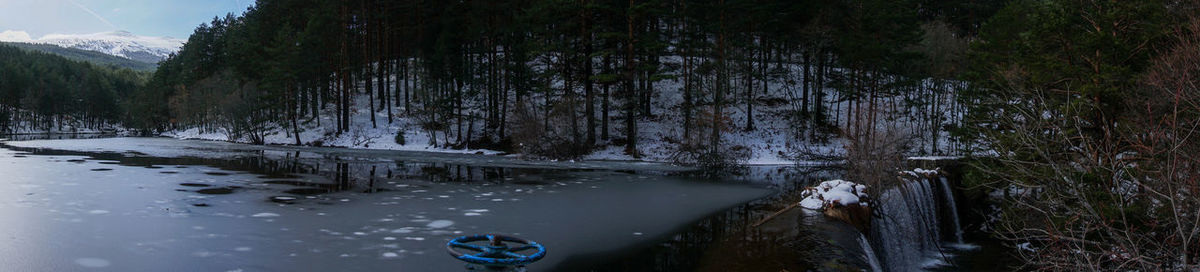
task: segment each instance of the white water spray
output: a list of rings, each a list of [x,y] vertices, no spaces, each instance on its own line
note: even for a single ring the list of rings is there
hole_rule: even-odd
[[[960,225],[960,221],[958,215],[956,202],[952,191],[948,181],[945,177],[939,177],[940,182],[947,201],[946,205],[949,209],[953,223],[955,233],[956,243],[960,244],[964,243],[963,236],[963,231]]]
[[[881,193],[878,208],[882,213],[882,217],[872,220],[871,237],[876,242],[880,250],[876,252],[878,260],[887,271],[921,271],[935,263],[944,263],[942,258],[947,257],[942,252],[939,209],[941,209],[934,192],[932,179],[924,178],[912,178]]]
[[[859,240],[860,246],[864,252],[865,256],[864,257],[867,261],[870,267],[872,272],[882,272],[884,271],[873,249],[870,244],[865,235],[860,234]]]

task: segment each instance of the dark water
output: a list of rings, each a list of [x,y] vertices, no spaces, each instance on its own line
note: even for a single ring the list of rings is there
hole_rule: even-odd
[[[841,177],[845,171],[833,168],[756,167],[740,179],[768,186],[774,190],[772,195],[720,212],[682,228],[647,248],[590,256],[568,261],[581,271],[802,271],[844,268],[854,272],[864,266],[853,252],[841,245],[852,244],[855,232],[847,225],[827,219],[819,214],[793,209],[759,226],[754,226],[756,222],[800,199],[798,189],[826,180]]]
[[[528,267],[533,271],[565,271],[612,266],[604,262],[575,262],[580,259],[600,260],[612,253],[643,250],[703,219],[773,193],[772,186],[742,181],[713,181],[688,177],[684,168],[656,164],[601,162],[577,163],[529,162],[502,157],[463,155],[248,146],[223,143],[136,138],[8,142],[0,151],[0,233],[6,242],[0,245],[0,262],[13,271],[296,271],[462,271],[464,266],[445,254],[444,243],[459,235],[491,232],[512,234],[543,243],[550,249],[546,258]]]

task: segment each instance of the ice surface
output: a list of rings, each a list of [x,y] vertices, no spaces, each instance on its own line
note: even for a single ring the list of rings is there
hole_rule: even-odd
[[[216,142],[119,138],[114,139],[5,142],[26,147],[23,152],[0,147],[0,216],[11,219],[0,222],[0,231],[16,238],[0,245],[0,255],[24,261],[6,265],[14,271],[72,271],[95,261],[81,262],[60,256],[90,256],[106,261],[112,271],[191,271],[270,270],[341,271],[348,270],[459,271],[463,265],[442,253],[449,238],[478,233],[506,233],[540,242],[554,253],[530,267],[540,270],[573,270],[560,267],[568,260],[647,245],[717,211],[767,195],[770,190],[740,183],[703,182],[656,173],[681,168],[657,164],[605,162],[530,162],[494,156],[254,146]],[[196,191],[203,188],[231,188],[229,194],[205,195]],[[101,167],[115,169],[107,172],[89,171]],[[208,187],[190,187],[184,183],[212,185]],[[639,172],[611,171],[629,169]]]
[[[76,263],[81,266],[91,268],[101,268],[110,266],[111,262],[107,260],[98,258],[80,258],[75,260],[75,264]]]
[[[445,228],[454,225],[454,222],[449,220],[435,220],[426,225],[427,227],[436,229]]]

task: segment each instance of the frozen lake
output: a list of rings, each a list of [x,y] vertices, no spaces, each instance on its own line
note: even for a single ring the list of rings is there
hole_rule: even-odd
[[[709,181],[676,174],[688,168],[648,163],[606,162],[532,162],[497,156],[349,150],[326,148],[255,146],[226,143],[149,138],[108,138],[72,140],[40,140],[8,142],[0,150],[0,219],[0,263],[16,271],[463,271],[463,264],[445,254],[445,241],[462,234],[507,233],[540,242],[549,249],[546,258],[530,266],[531,271],[576,270],[575,260],[641,248],[670,236],[713,214],[771,194],[774,190],[747,182]]]

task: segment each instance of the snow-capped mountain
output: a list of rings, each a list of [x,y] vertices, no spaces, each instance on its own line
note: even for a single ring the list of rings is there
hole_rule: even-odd
[[[120,31],[89,34],[50,34],[34,40],[22,32],[6,31],[0,38],[4,41],[49,44],[70,48],[99,52],[116,56],[149,63],[156,63],[165,59],[171,54],[180,50],[185,40],[163,37],[138,36],[126,31]]]

